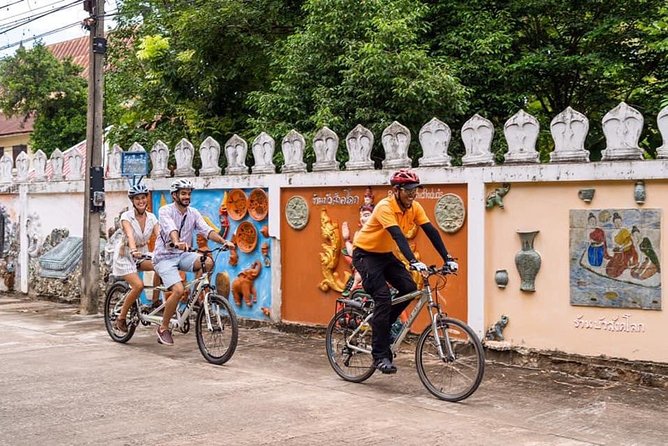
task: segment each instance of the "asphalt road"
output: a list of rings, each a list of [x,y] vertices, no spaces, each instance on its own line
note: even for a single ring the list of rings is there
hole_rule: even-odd
[[[40,301],[31,303],[0,295],[0,445],[177,445],[200,444],[241,445],[319,445],[342,444],[388,445],[509,445],[665,445],[668,441],[668,391],[574,377],[554,372],[513,368],[489,363],[483,384],[475,394],[463,403],[446,403],[432,397],[421,384],[410,361],[414,346],[407,344],[398,363],[399,373],[392,376],[375,375],[362,385],[344,382],[328,367],[322,336],[284,333],[269,327],[242,330],[238,350],[229,363],[216,367],[205,362],[197,349],[194,333],[175,336],[175,347],[157,345],[153,332],[141,327],[126,346],[110,341],[100,316],[80,316],[72,306]]]

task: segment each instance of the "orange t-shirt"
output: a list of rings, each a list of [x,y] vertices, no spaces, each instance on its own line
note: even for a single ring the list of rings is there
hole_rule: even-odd
[[[353,247],[358,247],[368,252],[381,253],[389,253],[394,251],[396,247],[396,243],[387,229],[392,226],[398,226],[405,235],[412,228],[414,224],[421,225],[430,222],[423,208],[417,201],[413,201],[411,207],[403,212],[393,195],[383,199],[376,205],[372,214],[367,222],[356,234],[353,241]]]

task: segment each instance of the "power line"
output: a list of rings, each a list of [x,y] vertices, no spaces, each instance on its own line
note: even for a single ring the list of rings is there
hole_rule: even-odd
[[[67,0],[59,0],[52,3],[35,8],[30,10],[15,14],[12,16],[5,17],[2,19],[0,19],[0,23],[5,22],[9,22],[10,20],[11,19],[28,14],[34,13],[40,10],[42,10],[50,7],[62,3]],[[25,17],[23,19],[19,19],[17,20],[21,20],[25,19]]]
[[[24,38],[18,41],[0,47],[0,52],[13,47],[21,45],[21,44],[35,40],[60,32],[73,27],[82,25],[82,21],[79,21],[54,29],[44,32],[44,33],[27,38]],[[103,17],[111,17],[119,15],[118,11],[117,9],[105,13]]]
[[[78,0],[73,1],[73,2],[43,13],[37,14],[39,15],[32,16],[12,22],[0,27],[0,35],[5,34],[11,31],[24,25],[62,10],[67,9],[76,5],[80,5],[80,1]]]
[[[0,52],[5,50],[22,44],[28,42],[42,38],[62,31],[71,28],[75,26],[80,26],[83,24],[79,21],[80,22],[75,22],[68,25],[63,26],[29,38],[23,39],[19,41],[0,47]]]
[[[1,6],[0,5],[0,9],[3,9],[8,7],[22,2],[26,0],[18,0]]]

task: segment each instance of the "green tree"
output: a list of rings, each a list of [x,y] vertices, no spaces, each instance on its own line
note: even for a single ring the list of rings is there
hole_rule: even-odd
[[[110,39],[109,71],[106,84],[108,123],[116,125],[111,136],[115,141],[126,146],[135,141],[151,145],[159,138],[171,146],[184,137],[195,142],[211,135],[222,143],[233,133],[243,133],[248,126],[249,109],[244,105],[249,92],[258,89],[268,81],[270,51],[274,42],[290,33],[299,11],[297,1],[259,0],[250,2],[242,0],[181,0],[166,2],[159,0],[124,0],[119,7],[119,26]]]
[[[52,55],[41,42],[30,49],[19,48],[15,54],[0,61],[0,107],[6,115],[27,117],[34,113],[35,119],[33,132],[30,138],[30,144],[34,150],[43,150],[48,156],[57,148],[66,149],[86,138],[87,84],[80,76],[81,68],[68,60],[61,62]]]
[[[622,101],[626,101],[645,115],[648,129],[643,146],[650,151],[657,145],[654,118],[667,91],[666,76],[666,2],[659,0],[631,0],[620,2],[597,0],[433,0],[431,18],[433,53],[451,58],[462,82],[471,92],[471,107],[467,114],[478,112],[493,120],[498,128],[521,107],[538,117],[543,129],[540,145],[543,160],[547,159],[552,143],[549,137],[549,123],[554,116],[570,106],[587,115],[591,124],[587,145],[596,160],[605,144],[600,123],[605,113]],[[505,148],[503,144],[496,144],[499,151]]]
[[[396,120],[409,127],[414,134],[433,116],[446,120],[463,112],[466,105],[465,92],[442,57],[430,57],[422,38],[427,29],[424,20],[428,10],[422,2],[415,0],[309,0],[304,3],[305,24],[276,51],[273,67],[273,80],[269,88],[252,94],[249,103],[257,113],[252,121],[256,133],[263,130],[280,138],[293,128],[310,135],[325,124],[343,137],[359,123],[367,127],[378,137],[385,126]],[[371,156],[378,164],[384,156],[382,147],[376,143]],[[414,158],[418,155],[418,144],[413,144],[410,151]],[[307,153],[307,161],[312,162],[315,154],[311,151]],[[345,161],[346,151],[339,151]]]

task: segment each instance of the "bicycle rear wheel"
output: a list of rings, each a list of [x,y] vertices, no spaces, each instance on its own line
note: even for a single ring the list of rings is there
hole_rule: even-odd
[[[238,340],[238,323],[235,312],[232,307],[226,299],[214,293],[210,293],[208,297],[208,317],[204,302],[197,315],[195,327],[197,342],[200,352],[207,361],[213,364],[220,365],[228,361],[233,355],[236,349]]]
[[[133,305],[128,312],[126,319],[128,322],[128,332],[123,332],[115,328],[115,324],[120,314],[121,309],[129,290],[128,285],[124,282],[117,282],[109,287],[106,293],[104,307],[104,316],[105,326],[108,333],[112,340],[121,343],[126,343],[131,339],[136,329],[136,323],[131,323],[135,319],[136,311],[136,305]]]
[[[359,309],[345,308],[335,314],[327,327],[326,338],[326,349],[329,362],[336,373],[345,380],[358,383],[368,379],[375,371],[371,354],[372,329],[369,324],[363,322],[367,314]],[[347,340],[359,326],[364,323],[364,325],[349,342],[354,346],[367,350],[369,353],[358,351],[350,348],[347,344]]]
[[[440,357],[432,325],[428,326],[423,332],[419,338],[416,350],[416,364],[419,378],[428,390],[435,396],[440,399],[452,402],[460,401],[472,395],[481,383],[484,373],[485,360],[483,347],[480,341],[471,328],[461,321],[450,318],[443,318],[438,324],[438,336],[445,358]]]

